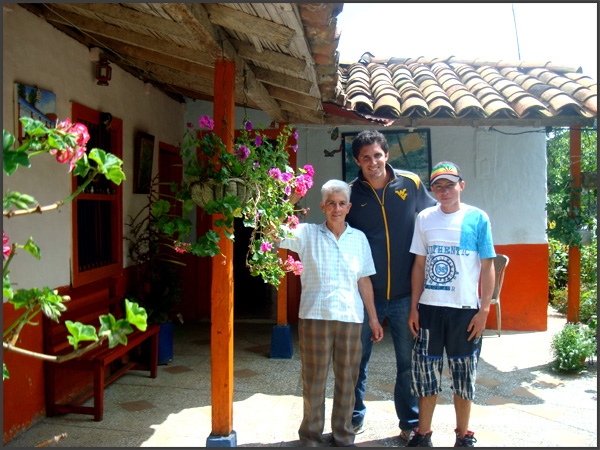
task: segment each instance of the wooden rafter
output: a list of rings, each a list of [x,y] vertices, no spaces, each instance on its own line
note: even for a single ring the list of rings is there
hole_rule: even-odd
[[[249,35],[258,37],[288,47],[295,34],[295,31],[285,26],[224,6],[213,3],[205,3],[204,5],[209,15],[211,22],[217,25]]]

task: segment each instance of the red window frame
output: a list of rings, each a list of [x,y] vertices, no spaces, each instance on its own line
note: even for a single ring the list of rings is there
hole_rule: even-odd
[[[72,203],[72,226],[73,248],[72,259],[73,263],[72,272],[73,276],[72,286],[77,287],[112,276],[119,276],[123,270],[123,224],[122,201],[122,184],[115,187],[114,193],[110,194],[90,193],[81,193]],[[110,231],[112,237],[111,242],[111,250],[114,262],[97,268],[82,270],[79,263],[78,226],[78,203],[88,200],[108,202],[111,214]],[[100,112],[77,103],[72,102],[72,122],[78,122],[100,124]],[[114,117],[110,123],[111,137],[111,153],[122,159],[122,136],[123,124],[122,120]],[[77,190],[77,177],[72,177],[72,191]]]

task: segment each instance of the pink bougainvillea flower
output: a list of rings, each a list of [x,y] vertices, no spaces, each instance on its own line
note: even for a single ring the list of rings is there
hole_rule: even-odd
[[[276,180],[280,180],[281,178],[281,170],[278,168],[271,168],[269,171],[269,176]]]
[[[308,187],[309,181],[309,179],[312,184],[312,180],[309,176],[307,179],[306,175],[303,174],[296,177],[296,191],[298,195],[302,197],[306,195],[307,191],[310,186],[309,185]]]
[[[261,252],[267,252],[271,250],[272,246],[272,244],[268,242],[262,242],[261,245],[260,250],[261,248]]]
[[[5,234],[4,229],[3,232],[3,258],[5,262],[10,256],[12,249],[12,248],[8,243],[9,239]]]
[[[250,122],[249,120],[245,122],[245,130],[247,131],[251,131],[252,129],[252,125],[251,120]]]
[[[281,181],[283,181],[285,183],[289,183],[291,179],[292,179],[294,175],[293,174],[288,172],[285,172],[281,174]]]
[[[210,130],[213,130],[214,126],[214,121],[208,116],[201,116],[199,120],[199,126],[202,128],[206,128]]]
[[[239,160],[244,161],[249,156],[250,152],[246,145],[240,145],[236,150],[236,154]]]
[[[177,253],[186,253],[190,250],[191,246],[191,244],[190,243],[180,242],[175,241],[174,244],[174,248]]]
[[[255,144],[257,147],[262,145],[262,137],[258,134],[257,133],[255,140]]]

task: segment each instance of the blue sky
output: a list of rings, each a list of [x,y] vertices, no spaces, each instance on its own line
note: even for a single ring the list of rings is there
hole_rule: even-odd
[[[337,18],[337,26],[342,29],[338,48],[341,62],[356,62],[364,52],[369,51],[377,57],[440,57],[453,55],[462,58],[481,58],[493,60],[518,60],[520,51],[520,60],[550,62],[583,68],[583,73],[597,80],[597,3],[375,3],[345,3],[342,11]],[[518,36],[518,47],[513,16],[513,4],[515,13]]]

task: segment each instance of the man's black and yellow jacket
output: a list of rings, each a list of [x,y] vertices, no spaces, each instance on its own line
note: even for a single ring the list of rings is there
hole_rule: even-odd
[[[385,187],[381,196],[377,194],[374,188],[366,181],[360,169],[357,178],[350,183],[352,188],[351,199],[352,207],[346,219],[350,225],[364,232],[369,241],[377,273],[371,277],[375,298],[393,299],[410,295],[411,289],[411,273],[414,257],[409,251],[412,239],[416,215],[425,208],[435,205],[436,201],[432,198],[418,176],[412,172],[394,169],[388,163],[387,170],[392,172],[392,177]]]

